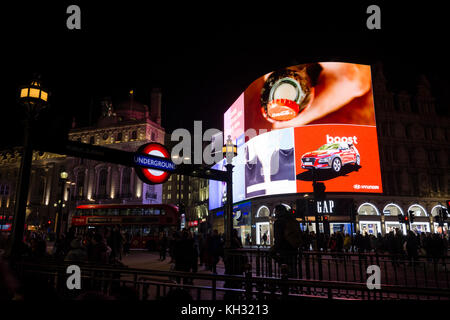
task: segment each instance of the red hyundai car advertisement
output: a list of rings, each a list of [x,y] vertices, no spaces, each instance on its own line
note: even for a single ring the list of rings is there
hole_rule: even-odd
[[[323,181],[328,192],[367,192],[378,193],[382,192],[382,186],[380,174],[380,165],[378,153],[377,134],[375,126],[332,124],[326,125],[311,125],[294,128],[295,144],[295,161],[297,188],[298,192],[312,192],[313,174],[317,181]]]
[[[281,193],[312,192],[312,178],[324,182],[327,192],[359,192],[382,193],[382,186],[370,66],[350,63],[330,62],[320,62],[292,66],[269,73],[257,79],[241,94],[224,115],[224,132],[238,142],[244,155],[241,161],[234,161],[235,171],[239,171],[243,177],[234,181],[233,190],[243,190],[239,199]],[[218,190],[210,190],[211,195]]]

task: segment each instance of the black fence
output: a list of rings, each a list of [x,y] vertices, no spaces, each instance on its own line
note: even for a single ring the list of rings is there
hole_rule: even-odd
[[[321,252],[311,251],[290,253],[289,257],[280,260],[267,248],[258,248],[256,249],[236,249],[229,252],[231,256],[230,263],[235,264],[250,263],[254,275],[264,277],[281,277],[281,264],[286,263],[289,267],[288,274],[290,278],[309,280],[320,280],[365,283],[368,277],[367,268],[372,265],[379,266],[381,273],[381,283],[387,285],[394,285],[418,288],[443,288],[450,289],[450,256],[446,256],[436,259],[420,256],[415,259],[409,259],[404,255],[397,255],[379,254],[375,252],[367,253],[355,253]],[[231,270],[239,270],[239,266],[234,265]]]
[[[354,283],[341,281],[288,279],[288,267],[285,265],[280,268],[280,277],[265,277],[253,275],[250,264],[245,264],[245,275],[220,275],[136,269],[106,266],[98,266],[87,264],[79,264],[81,271],[81,290],[68,290],[66,282],[69,276],[66,272],[67,268],[71,263],[40,263],[22,262],[16,264],[14,268],[20,280],[25,281],[31,278],[45,286],[53,288],[59,298],[64,299],[79,299],[85,292],[96,292],[106,296],[114,296],[125,289],[130,292],[139,300],[179,299],[180,295],[170,295],[171,292],[182,292],[186,294],[193,300],[242,300],[249,301],[331,299],[352,300],[450,300],[450,291],[442,288],[414,288],[382,284],[380,289],[369,289],[365,283]]]

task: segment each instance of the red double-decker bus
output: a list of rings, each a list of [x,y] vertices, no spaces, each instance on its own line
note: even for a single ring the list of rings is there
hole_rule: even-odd
[[[140,204],[136,205],[124,204],[91,204],[87,205],[79,205],[76,209],[75,213],[72,218],[72,226],[74,226],[77,234],[83,234],[90,229],[119,226],[124,235],[127,231],[131,238],[131,248],[147,248],[151,250],[156,249],[158,245],[158,240],[161,233],[168,235],[180,228],[180,219],[178,207],[166,204]]]

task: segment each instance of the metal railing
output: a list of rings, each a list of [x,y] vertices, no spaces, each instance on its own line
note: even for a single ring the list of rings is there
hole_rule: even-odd
[[[376,252],[366,253],[344,253],[334,252],[300,251],[292,253],[288,259],[277,261],[268,248],[261,248],[232,250],[228,253],[233,257],[232,263],[248,262],[256,276],[269,277],[281,277],[281,263],[287,263],[289,267],[288,275],[295,279],[353,282],[365,283],[367,279],[367,266],[376,265],[380,267],[381,275],[381,283],[386,284],[420,288],[450,288],[450,256],[444,256],[437,259],[421,256],[416,259],[409,259],[404,255],[380,254]],[[234,265],[232,269],[240,269]]]
[[[80,293],[94,291],[107,296],[114,296],[124,288],[132,291],[137,299],[141,300],[170,299],[170,293],[179,290],[187,294],[191,300],[240,300],[251,301],[329,299],[356,300],[450,300],[450,291],[442,288],[415,288],[390,285],[381,285],[381,290],[370,290],[365,283],[292,279],[288,278],[288,269],[286,265],[281,267],[281,277],[268,277],[254,276],[250,264],[245,264],[245,275],[221,275],[126,268],[122,267],[98,266],[87,264],[77,264],[81,267],[82,290],[68,290],[66,286],[66,280],[68,276],[66,272],[67,266],[74,263],[65,262],[60,264],[40,262],[42,263],[23,262],[15,264],[15,269],[19,278],[23,280],[32,277],[53,288],[61,299],[72,299],[77,297]]]

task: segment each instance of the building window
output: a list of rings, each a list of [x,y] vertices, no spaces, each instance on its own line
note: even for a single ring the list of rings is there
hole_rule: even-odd
[[[417,204],[413,204],[415,205],[410,206],[408,210],[408,212],[413,210],[415,217],[424,217],[428,216],[428,215],[425,209],[421,206]]]
[[[95,142],[95,137],[93,136],[91,136],[89,142],[90,144],[94,144]]]
[[[403,211],[402,210],[398,205],[394,204],[387,204],[383,210],[383,214],[386,215],[392,216],[403,215]]]
[[[98,195],[102,197],[106,197],[106,193],[107,177],[108,173],[107,169],[101,169],[100,173],[99,174],[99,182],[98,191]]]
[[[122,132],[119,132],[117,135],[116,141],[122,141]]]
[[[130,192],[131,171],[133,169],[129,168],[125,168],[123,169],[122,182],[122,194],[125,195],[129,194]]]
[[[171,195],[170,192],[167,196],[167,199],[170,200],[171,199]]]
[[[137,138],[137,131],[132,131],[131,138],[131,139],[136,140]]]
[[[268,207],[266,206],[261,206],[257,211],[256,217],[269,217],[270,213],[270,211]]]
[[[152,132],[151,135],[151,140],[154,141],[156,140],[156,137],[155,132]]]
[[[42,199],[44,195],[46,183],[46,179],[45,176],[40,176],[39,179],[40,179],[39,184],[38,192],[37,196],[41,198]]]
[[[76,187],[76,196],[81,197],[83,197],[84,193],[85,174],[84,171],[80,170],[77,174]]]
[[[378,209],[372,204],[368,203],[363,203],[365,204],[360,205],[357,211],[359,215],[379,215]]]
[[[432,174],[431,179],[432,191],[435,192],[439,192],[439,176],[433,175]]]
[[[435,217],[433,216],[438,216],[441,209],[445,209],[445,207],[441,205],[436,205],[436,206],[432,208],[431,213],[432,216]]]

